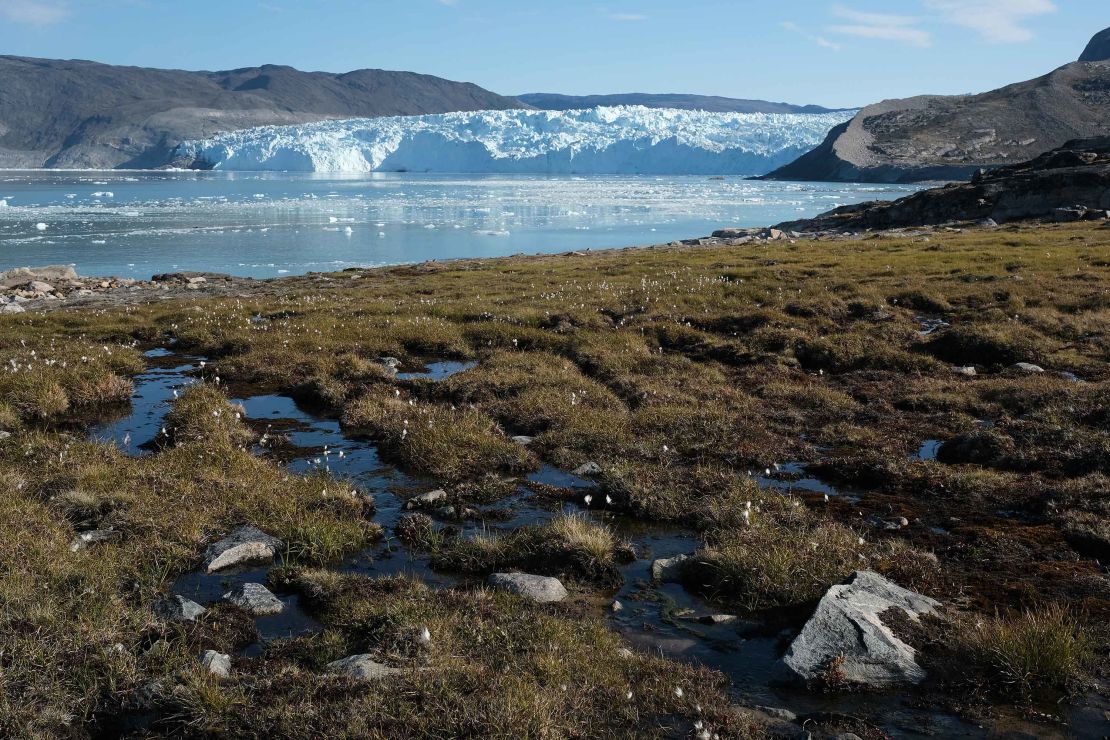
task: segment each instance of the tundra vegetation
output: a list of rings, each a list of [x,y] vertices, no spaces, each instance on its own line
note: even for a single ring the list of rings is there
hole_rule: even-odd
[[[673,247],[356,270],[255,283],[236,295],[0,317],[0,535],[0,734],[17,738],[112,734],[380,736],[753,736],[721,673],[627,651],[599,608],[632,552],[606,522],[612,516],[682,527],[702,540],[680,576],[688,589],[751,619],[802,619],[828,587],[864,567],[941,600],[947,608],[914,636],[931,674],[921,693],[999,704],[1052,701],[1105,675],[1110,617],[1110,478],[1110,229],[1078,224],[713,247]],[[507,498],[519,477],[546,464],[569,470],[592,461],[598,468],[590,511],[516,529],[463,537],[425,513],[414,513],[384,533],[369,502],[349,482],[324,475],[295,475],[260,449],[227,388],[282,392],[314,405],[403,469],[437,481],[456,511]],[[168,623],[151,609],[175,578],[201,566],[206,546],[247,522],[285,543],[270,583],[296,593],[321,627],[315,634],[270,644],[255,657],[237,657],[254,638],[252,622],[231,605],[215,605],[194,623]],[[208,358],[195,386],[178,398],[151,453],[137,458],[87,438],[88,425],[125,409],[146,348],[170,346]],[[389,535],[464,578],[456,588],[435,590],[415,579],[339,573],[328,566]],[[480,586],[482,575],[513,569],[564,578],[574,598],[559,604],[537,604]],[[328,662],[361,653],[401,670],[372,687],[326,672]],[[476,366],[440,382],[397,377],[380,358],[416,367],[429,358],[476,361]],[[196,658],[205,649],[237,656],[230,677],[215,677]],[[790,487],[801,476],[818,476],[844,496]],[[582,503],[582,492],[536,486],[534,496]],[[112,534],[88,545],[74,538],[89,530]]]

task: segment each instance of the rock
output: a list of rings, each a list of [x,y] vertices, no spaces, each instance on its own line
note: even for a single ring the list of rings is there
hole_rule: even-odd
[[[573,470],[571,474],[581,477],[590,477],[599,475],[603,472],[601,466],[595,462],[591,461],[583,464]]]
[[[32,281],[55,282],[66,282],[78,280],[77,274],[72,266],[64,265],[51,265],[37,268],[22,267],[0,272],[0,289],[8,289],[27,284]]]
[[[91,545],[115,540],[121,538],[123,533],[113,530],[92,530],[78,534],[71,542],[70,549],[73,553],[84,549]]]
[[[1079,58],[1079,62],[1097,62],[1110,60],[1110,27],[1094,35],[1089,43]]]
[[[733,623],[738,620],[738,616],[727,614],[709,614],[698,617],[698,622],[712,626],[720,626]]]
[[[22,306],[17,303],[9,303],[0,308],[0,313],[5,314],[13,314],[22,313],[26,310]]]
[[[880,619],[881,614],[891,608],[900,608],[915,622],[920,615],[930,613],[939,606],[939,602],[903,588],[872,571],[857,571],[846,583],[831,587],[819,603],[813,615],[786,652],[783,662],[789,676],[806,681],[826,678],[831,664],[836,661],[836,681],[877,688],[920,683],[925,677],[925,671],[916,663],[914,650],[898,638]]]
[[[766,238],[773,240],[784,240],[788,238],[785,232],[776,228],[772,228],[766,231]]]
[[[35,293],[41,293],[46,294],[55,292],[54,286],[45,282],[36,280],[28,283],[25,287],[26,290]]]
[[[1082,207],[1067,207],[1063,208],[1057,208],[1053,210],[1052,217],[1055,222],[1060,223],[1065,223],[1079,221],[1084,219],[1086,215],[1087,209]]]
[[[757,736],[780,740],[810,740],[811,734],[801,726],[794,724],[794,720],[786,720],[765,711],[761,708],[742,707],[738,705],[730,706],[730,712],[748,725],[752,725],[759,731]]]
[[[173,595],[156,602],[152,610],[158,617],[165,620],[179,622],[194,621],[207,611],[203,606],[180,595]]]
[[[984,228],[994,228],[998,226],[998,223],[992,218],[987,217],[977,222],[977,226]],[[981,170],[984,174],[986,172]]]
[[[401,669],[386,666],[373,660],[371,655],[364,654],[357,654],[329,663],[326,667],[327,672],[333,674],[344,675],[354,679],[365,681],[373,681],[404,673]]]
[[[12,433],[7,431],[0,430],[0,441],[6,440],[12,437]]]
[[[626,647],[622,647],[617,650],[617,655],[622,658],[626,659],[630,659],[634,657],[635,653],[630,649]]]
[[[210,573],[237,565],[271,561],[284,546],[282,540],[267,534],[252,525],[244,525],[235,530],[225,538],[209,546],[205,555],[207,572]]]
[[[563,584],[557,578],[521,573],[493,573],[488,580],[488,584],[494,588],[509,591],[523,597],[539,603],[546,603],[562,601],[569,595]]]
[[[387,356],[378,358],[377,363],[383,366],[386,370],[395,375],[401,365],[401,361],[394,357]]]
[[[675,583],[681,582],[684,568],[687,561],[692,557],[688,555],[678,555],[671,558],[653,560],[652,567],[652,577],[654,581],[662,583],[674,582]]]
[[[527,446],[532,443],[534,438],[530,436],[523,435],[512,436],[511,440],[515,443],[522,446]]]
[[[207,282],[206,278],[202,276],[196,276],[192,277],[188,277],[187,280],[188,284],[202,284]]]
[[[1045,372],[1043,368],[1035,364],[1024,362],[1019,362],[1011,366],[1011,369],[1025,373],[1033,374]]]
[[[798,716],[793,712],[787,709],[765,706],[756,706],[757,710],[773,718],[788,722],[795,722]]]
[[[224,599],[237,606],[255,617],[280,613],[284,608],[284,604],[262,584],[248,582],[240,585],[223,595]]]
[[[610,607],[611,611],[615,613],[623,610],[623,604],[619,600],[615,600],[611,602]]]
[[[211,674],[218,677],[229,677],[231,669],[231,660],[229,655],[220,653],[213,650],[206,650],[200,657],[201,663],[208,671]]]
[[[432,508],[437,504],[447,499],[447,493],[443,490],[436,490],[415,496],[407,501],[405,505],[405,509],[426,508]]]
[[[973,377],[977,376],[977,369],[973,366],[956,366],[952,368],[954,373],[960,375],[968,377]]]

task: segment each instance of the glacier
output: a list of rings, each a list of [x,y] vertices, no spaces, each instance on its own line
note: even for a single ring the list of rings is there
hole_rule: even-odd
[[[715,113],[700,111],[623,106],[570,111],[503,110],[395,117],[330,120],[302,125],[261,127],[224,133],[205,139],[182,142],[173,153],[176,160],[189,162],[193,167],[222,170],[357,173],[371,172],[545,174],[756,175],[767,173],[817,146],[833,127],[850,119],[855,111],[814,114]]]

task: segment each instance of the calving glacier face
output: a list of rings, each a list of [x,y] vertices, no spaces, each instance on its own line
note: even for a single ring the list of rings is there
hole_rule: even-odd
[[[216,169],[321,172],[547,173],[552,174],[762,174],[787,163],[819,144],[831,128],[851,118],[854,112],[815,114],[764,114],[720,113],[632,106],[570,111],[486,111],[403,117],[340,120],[301,125],[248,129],[179,145],[176,155]]]

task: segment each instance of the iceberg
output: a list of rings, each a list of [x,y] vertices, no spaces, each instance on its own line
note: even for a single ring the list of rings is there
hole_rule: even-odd
[[[292,126],[269,126],[224,133],[210,138],[183,142],[174,152],[175,160],[191,162],[194,167],[224,170],[357,173],[380,172],[565,174],[762,175],[816,147],[833,127],[850,119],[855,111],[814,114],[717,113],[700,111],[623,106],[567,111],[502,110],[397,117],[332,120]]]

